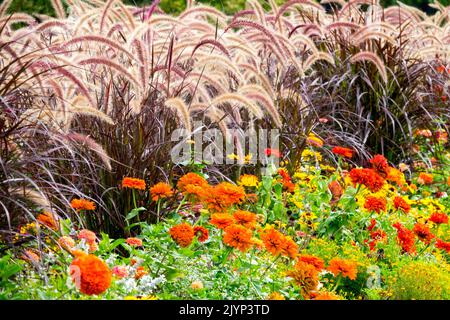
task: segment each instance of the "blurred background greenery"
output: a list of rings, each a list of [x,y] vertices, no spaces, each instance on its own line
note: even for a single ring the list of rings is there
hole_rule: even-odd
[[[51,6],[50,0],[13,0],[10,10],[12,12],[18,12],[37,13],[53,15],[53,10]],[[233,13],[243,8],[245,4],[245,0],[198,0],[198,2],[210,4],[227,13]],[[186,0],[161,0],[160,6],[167,12],[177,13],[181,11],[185,8]],[[429,13],[433,13],[433,9],[427,5],[432,1],[422,0],[403,0],[402,2],[406,4],[415,6]],[[124,2],[141,6],[151,4],[153,0],[124,0]],[[381,0],[382,4],[385,6],[393,5],[398,1],[394,0]],[[450,0],[441,0],[440,2],[444,5],[450,5]],[[283,0],[277,0],[278,3],[283,3]],[[4,1],[0,0],[0,3]]]

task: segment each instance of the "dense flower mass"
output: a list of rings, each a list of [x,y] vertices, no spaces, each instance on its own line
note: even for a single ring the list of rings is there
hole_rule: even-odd
[[[432,184],[434,179],[432,174],[427,173],[423,172],[421,174],[420,172],[417,182],[420,184],[427,185]]]
[[[437,224],[447,224],[449,220],[447,214],[440,212],[435,212],[430,216],[429,221],[430,221]]]
[[[238,184],[239,185],[246,187],[257,187],[259,182],[258,178],[254,175],[246,174],[242,174],[239,179]]]
[[[72,280],[80,291],[82,293],[89,295],[98,295],[103,293],[110,287],[112,274],[106,263],[96,256],[91,254],[78,254],[72,262],[70,266],[70,273]]]
[[[312,255],[306,254],[300,254],[297,259],[302,262],[309,264],[315,267],[318,272],[319,270],[319,272],[323,270],[325,265],[323,259],[320,258]]]
[[[167,198],[173,195],[173,191],[171,187],[167,184],[162,182],[160,182],[150,188],[150,191],[151,197],[153,201],[157,201],[161,199]]]
[[[238,225],[232,225],[225,228],[223,236],[223,242],[227,245],[231,247],[235,248],[243,252],[244,252],[251,248],[253,244],[252,239],[252,232],[248,229],[242,226]]]
[[[222,182],[209,190],[210,191],[206,196],[205,200],[209,208],[218,212],[220,212],[234,205],[241,203],[245,198],[245,192],[243,187],[239,186],[226,182]]]
[[[377,173],[386,178],[388,176],[390,168],[386,158],[382,155],[375,155],[370,161],[372,167]]]
[[[36,218],[37,221],[42,224],[55,231],[59,229],[59,224],[57,220],[53,214],[49,212],[44,212],[43,214],[39,214]]]
[[[210,219],[210,223],[220,229],[224,229],[229,226],[233,224],[234,224],[235,220],[233,216],[229,214],[225,213],[214,213],[216,214],[212,214]]]
[[[194,228],[194,232],[197,237],[198,241],[201,242],[205,242],[209,237],[209,233],[207,229],[205,227],[201,226],[195,226]]]
[[[346,158],[352,158],[353,154],[353,150],[348,148],[336,146],[337,147],[333,147],[332,152],[337,155],[339,155]]]
[[[130,237],[126,239],[126,243],[130,245],[130,246],[137,247],[141,247],[143,244],[142,240],[138,238],[132,237]]]
[[[234,219],[236,224],[243,225],[243,226],[251,229],[255,228],[257,220],[256,214],[253,213],[248,211],[240,210],[236,210],[233,214]]]
[[[359,184],[363,185],[368,188],[372,192],[377,192],[383,187],[385,182],[383,178],[373,169],[361,168],[355,168],[350,171],[349,175],[351,179],[354,184]]]
[[[178,184],[177,182],[177,187],[180,191],[184,193],[188,191],[188,189],[187,191],[188,186],[193,186],[202,188],[208,186],[208,182],[204,178],[199,175],[195,173],[187,173],[179,179]]]
[[[182,247],[186,247],[190,245],[192,242],[195,236],[194,230],[192,226],[190,224],[186,223],[182,223],[172,227],[169,229],[169,233],[172,238],[178,245]]]
[[[415,239],[414,232],[413,232],[405,227],[401,224],[397,222],[393,225],[397,230],[397,239],[402,248],[404,252],[412,254],[416,251],[415,244]]]
[[[354,261],[337,258],[334,258],[330,261],[327,269],[331,272],[336,276],[341,275],[344,277],[348,277],[351,280],[355,280],[357,276],[357,263]]]
[[[125,188],[141,190],[145,190],[146,188],[146,184],[144,180],[138,178],[126,177],[122,179],[122,187]]]
[[[372,196],[368,196],[365,201],[364,208],[368,210],[369,211],[373,211],[377,213],[379,213],[385,211],[386,211],[386,205],[387,203],[385,199],[383,198],[376,197]]]
[[[300,261],[295,264],[294,269],[287,272],[287,276],[291,277],[296,285],[300,288],[302,295],[305,299],[308,298],[310,293],[317,287],[318,283],[318,273],[316,269],[313,265]]]
[[[283,250],[284,242],[284,235],[278,231],[273,228],[268,228],[264,229],[261,233],[260,237],[264,244],[266,250],[275,256],[281,254]]]
[[[414,225],[413,230],[413,231],[419,239],[419,240],[424,242],[428,244],[434,237],[434,235],[433,235],[428,227],[428,226],[418,223]]]
[[[84,199],[73,199],[71,202],[71,207],[78,211],[84,210],[87,211],[92,211],[96,209],[94,202]]]
[[[406,213],[410,212],[411,208],[410,204],[402,197],[400,196],[395,196],[393,203],[394,207],[396,210],[400,210]]]

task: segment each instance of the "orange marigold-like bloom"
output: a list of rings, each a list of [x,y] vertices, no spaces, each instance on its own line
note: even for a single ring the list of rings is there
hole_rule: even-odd
[[[234,205],[241,203],[245,198],[245,189],[241,186],[237,186],[233,184],[227,182],[223,182],[211,188],[211,189],[205,200],[209,208],[216,211],[222,211]]]
[[[338,181],[334,180],[328,184],[328,188],[332,195],[332,201],[336,202],[337,201],[341,198],[344,192],[344,191],[342,187]]]
[[[86,229],[82,229],[78,234],[78,239],[84,239],[87,243],[94,242],[96,241],[96,237],[95,233],[91,231]]]
[[[75,246],[75,242],[71,237],[67,236],[63,236],[58,239],[58,243],[61,247],[70,252],[73,248]]]
[[[192,226],[190,224],[186,223],[182,223],[169,228],[169,232],[172,238],[176,243],[182,247],[186,247],[190,245],[192,242],[195,236],[194,230]]]
[[[390,169],[390,167],[386,158],[382,155],[376,154],[370,161],[372,167],[376,172],[385,178],[388,176]]]
[[[334,154],[339,155],[346,158],[352,158],[353,154],[353,150],[348,148],[336,146],[336,147],[333,148],[332,151]]]
[[[417,182],[420,184],[427,185],[432,184],[433,182],[433,176],[434,175],[422,172],[419,175]]]
[[[395,168],[391,167],[389,167],[388,173],[386,179],[387,180],[395,183],[400,187],[404,187],[406,184],[406,182],[404,174],[399,170]]]
[[[434,237],[430,230],[426,225],[418,223],[416,223],[413,228],[413,231],[419,239],[421,241],[427,244],[429,244]]]
[[[365,201],[364,208],[370,211],[373,211],[379,213],[386,210],[386,200],[383,198],[376,197],[372,196],[367,196],[366,200]]]
[[[73,199],[71,202],[71,207],[78,211],[84,210],[87,211],[92,211],[96,209],[94,202],[84,199]]]
[[[38,222],[44,225],[53,230],[57,231],[59,228],[59,224],[52,213],[48,212],[44,212],[43,214],[39,214],[36,219],[37,219]]]
[[[384,185],[384,179],[376,171],[372,169],[362,168],[355,168],[350,171],[349,175],[351,179],[354,184],[361,184],[367,187],[370,191],[374,192],[378,192]]]
[[[448,217],[445,213],[439,212],[435,212],[430,216],[428,220],[434,223],[439,224],[447,224],[449,220],[448,221]]]
[[[143,244],[142,240],[138,238],[132,237],[130,237],[126,239],[126,243],[132,246],[139,247],[141,247]]]
[[[138,266],[136,269],[134,276],[135,279],[137,280],[143,277],[143,276],[148,274],[148,270],[147,272],[143,266]]]
[[[296,263],[294,269],[287,272],[287,276],[293,278],[294,283],[300,287],[301,293],[304,298],[307,298],[311,292],[313,290],[317,287],[318,283],[318,272],[314,266],[301,261]]]
[[[277,292],[273,292],[265,299],[268,300],[285,300],[285,297],[279,293]]]
[[[329,261],[329,265],[327,269],[331,272],[337,277],[340,273],[343,277],[347,277],[351,280],[355,280],[357,276],[357,262],[351,260],[347,260],[338,258],[333,258],[333,259]]]
[[[194,232],[200,242],[205,242],[209,237],[209,233],[207,229],[205,227],[201,226],[195,226],[194,228]]]
[[[298,255],[298,246],[295,242],[291,237],[285,236],[283,240],[283,243],[281,253],[283,255],[289,257],[293,259]]]
[[[411,207],[401,196],[396,196],[393,201],[394,207],[397,210],[401,210],[405,213],[407,213],[410,211]]]
[[[142,179],[137,178],[125,177],[122,181],[122,186],[123,188],[127,188],[141,190],[145,190],[146,188],[146,184],[144,180]]]
[[[323,270],[325,266],[324,261],[320,258],[313,255],[304,254],[297,256],[298,261],[300,261],[311,265],[315,267],[317,271],[319,271]]]
[[[435,244],[436,248],[444,250],[448,253],[450,253],[450,242],[444,242],[443,240],[439,239],[437,239]]]
[[[235,220],[233,216],[229,214],[223,213],[214,213],[216,214],[212,214],[210,219],[210,223],[220,229],[224,229],[229,226],[233,224],[234,224]]]
[[[153,201],[157,201],[164,198],[167,198],[173,195],[173,191],[171,187],[167,184],[163,182],[160,182],[150,188],[150,191],[151,197]]]
[[[284,235],[278,231],[273,228],[270,227],[263,230],[260,236],[262,240],[267,251],[276,256],[277,255],[281,254],[283,249],[284,243]]]
[[[69,269],[72,280],[81,293],[89,295],[97,295],[103,293],[110,287],[112,275],[111,272],[106,263],[96,256],[91,254],[79,254],[72,262]]]
[[[414,233],[410,230],[406,228],[401,224],[398,222],[394,224],[393,223],[393,227],[397,229],[397,240],[402,247],[403,251],[411,254],[415,252],[415,240]]]
[[[255,228],[257,219],[256,214],[253,213],[248,211],[240,210],[238,210],[233,213],[233,215],[236,224],[242,225],[246,227],[251,229]]]
[[[182,192],[186,192],[186,187],[189,185],[195,186],[202,187],[208,186],[208,182],[204,178],[199,175],[195,173],[188,173],[186,174],[180,178],[177,184],[177,188]]]
[[[341,300],[341,298],[339,296],[332,292],[326,291],[320,291],[322,292],[312,294],[310,298],[313,300]]]
[[[252,237],[252,232],[248,229],[240,225],[231,225],[224,230],[223,238],[223,242],[227,245],[231,247],[235,248],[243,252],[244,252],[251,248],[253,244]]]

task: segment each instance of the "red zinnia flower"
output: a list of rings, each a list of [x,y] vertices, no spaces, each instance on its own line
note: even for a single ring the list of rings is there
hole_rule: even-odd
[[[126,239],[126,243],[132,246],[139,247],[143,245],[143,243],[141,239],[133,237],[130,237]]]
[[[440,239],[437,239],[435,244],[436,248],[444,250],[448,253],[450,253],[450,242],[445,242]]]
[[[352,158],[353,154],[353,150],[348,148],[336,146],[336,147],[333,148],[332,151],[334,154],[342,156],[348,158]]]
[[[362,184],[368,188],[372,192],[378,192],[384,185],[384,180],[376,171],[372,169],[362,168],[353,168],[349,174],[351,179],[354,184]]]
[[[401,210],[405,213],[407,213],[410,211],[411,207],[401,196],[396,196],[394,199],[393,203],[396,210]]]
[[[374,170],[376,170],[377,173],[385,177],[388,175],[389,171],[389,165],[386,158],[382,155],[375,155],[370,161],[371,164]]]
[[[415,242],[414,233],[410,230],[409,230],[399,223],[398,222],[393,225],[393,227],[397,229],[397,239],[399,243],[404,251],[405,252],[410,253],[410,254],[415,252],[415,248],[414,244]]]
[[[421,241],[427,244],[431,243],[430,242],[434,237],[434,236],[430,231],[430,230],[426,225],[418,223],[416,223],[413,228],[413,230],[414,232]]]
[[[437,224],[447,224],[448,222],[448,217],[445,213],[437,212],[435,213],[434,213],[430,216],[429,221],[430,221]]]
[[[199,242],[205,242],[209,237],[209,233],[207,229],[205,227],[201,226],[195,226],[194,229],[194,233],[197,237]]]
[[[373,196],[368,196],[365,201],[364,208],[370,211],[374,211],[378,213],[379,213],[386,210],[386,200],[382,198],[378,198]]]

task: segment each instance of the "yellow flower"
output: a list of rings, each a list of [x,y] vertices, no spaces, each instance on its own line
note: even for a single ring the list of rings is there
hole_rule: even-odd
[[[191,288],[195,290],[200,290],[204,288],[204,286],[202,282],[200,281],[193,281],[191,284]]]
[[[237,155],[233,153],[230,154],[229,155],[228,153],[227,158],[233,160],[237,160],[239,159],[238,155]]]
[[[124,297],[124,300],[157,300],[159,299],[155,296],[128,296]]]
[[[238,184],[245,187],[257,187],[259,182],[258,178],[256,176],[248,174],[242,174],[239,179]]]

